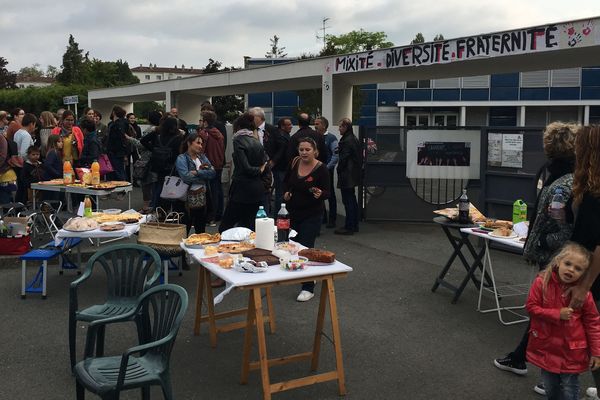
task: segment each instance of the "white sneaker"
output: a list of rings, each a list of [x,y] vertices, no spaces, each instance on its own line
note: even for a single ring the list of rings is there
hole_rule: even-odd
[[[314,297],[314,294],[315,293],[304,290],[302,290],[297,297],[296,301],[297,300],[299,302],[304,302],[308,301]]]
[[[589,387],[588,389],[587,387],[585,394],[587,399],[591,400],[598,399],[598,395],[597,388],[593,387]]]

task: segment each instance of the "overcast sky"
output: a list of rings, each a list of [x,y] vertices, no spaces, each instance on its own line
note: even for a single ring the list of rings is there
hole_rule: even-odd
[[[323,44],[316,39],[324,17],[329,18],[327,34],[341,34],[362,28],[368,31],[384,31],[395,45],[407,45],[418,32],[422,32],[427,41],[440,32],[448,39],[464,36],[596,16],[600,15],[600,0],[506,0],[502,1],[468,0],[302,0],[222,0],[216,1],[168,0],[30,0],[18,1],[0,0],[0,35],[3,39],[1,56],[9,60],[8,69],[15,71],[38,62],[44,70],[48,64],[60,67],[69,34],[73,34],[80,47],[92,57],[106,61],[125,60],[132,67],[151,63],[168,67],[176,66],[203,68],[211,57],[227,66],[243,66],[243,56],[263,57],[269,49],[269,39],[277,35],[289,56],[318,52]]]

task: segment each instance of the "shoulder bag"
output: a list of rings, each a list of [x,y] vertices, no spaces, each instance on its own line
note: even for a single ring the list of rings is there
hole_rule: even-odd
[[[173,172],[175,167],[174,165],[170,172],[170,176],[165,177],[160,196],[162,199],[173,200],[178,200],[187,201],[187,194],[189,189],[189,185],[184,182],[179,176],[173,176]]]

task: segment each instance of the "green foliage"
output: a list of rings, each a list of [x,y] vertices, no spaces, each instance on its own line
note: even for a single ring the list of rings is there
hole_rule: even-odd
[[[84,58],[82,54],[83,50],[79,48],[79,44],[75,40],[72,34],[70,34],[67,48],[63,56],[62,71],[57,76],[57,81],[64,85],[68,85],[78,83],[82,83],[84,80]]]
[[[147,119],[149,111],[160,110],[164,111],[164,103],[160,103],[152,101],[147,101],[143,102],[135,102],[134,104],[133,111],[136,116],[138,120],[138,124],[143,123],[147,123]]]
[[[62,70],[56,77],[58,82],[66,85],[75,84],[86,85],[92,88],[98,88],[127,85],[132,84],[139,83],[139,79],[133,75],[129,68],[128,63],[120,59],[115,62],[109,61],[104,61],[94,58],[90,60],[89,53],[82,55],[83,51],[75,40],[70,34],[67,49],[63,56],[63,61]]]
[[[244,109],[244,100],[243,96],[235,95],[229,95],[225,96],[213,96],[211,103],[215,109],[217,116],[220,121],[232,121],[242,113]],[[204,74],[235,70],[235,67],[222,67],[222,62],[209,58],[209,62],[203,69]]]
[[[0,89],[12,89],[16,88],[16,74],[7,70],[6,66],[8,62],[4,57],[0,57]]]
[[[270,38],[270,48],[269,52],[265,54],[266,59],[267,58],[285,58],[288,54],[284,52],[286,48],[284,47],[279,47],[279,40],[280,38],[276,35],[274,35],[273,38]]]
[[[21,107],[27,111],[38,115],[43,111],[55,111],[60,108],[67,108],[63,104],[63,97],[73,95],[79,95],[79,100],[78,111],[80,116],[82,110],[87,104],[87,99],[88,87],[81,85],[52,85],[50,86],[37,88],[31,87],[18,90],[0,90],[0,109],[5,110],[10,110],[16,107]]]
[[[19,70],[18,75],[22,77],[35,79],[38,78],[44,77],[45,75],[43,70],[41,70],[40,65],[39,63],[36,63],[29,67],[24,67]]]
[[[425,41],[425,39],[421,32],[418,32],[415,37],[411,42],[410,44],[417,44],[424,43]]]
[[[440,33],[435,36],[433,40],[436,41],[441,41],[445,40],[444,35]]]
[[[320,56],[328,56],[332,55],[352,53],[390,47],[394,47],[394,43],[387,41],[387,35],[383,32],[369,32],[365,31],[361,28],[359,31],[354,30],[348,33],[336,36],[337,35],[325,35],[325,41],[326,43],[324,49],[321,51]]]

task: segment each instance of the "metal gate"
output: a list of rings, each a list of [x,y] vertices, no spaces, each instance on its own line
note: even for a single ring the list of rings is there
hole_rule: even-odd
[[[433,210],[453,206],[462,192],[462,187],[466,188],[470,200],[487,216],[495,218],[510,219],[512,215],[512,204],[517,198],[526,201],[529,207],[533,207],[536,195],[536,173],[545,161],[542,144],[543,127],[413,127],[361,127],[359,133],[360,139],[364,147],[363,178],[359,193],[359,202],[362,206],[362,217],[368,220],[431,221]],[[449,135],[459,135],[462,130],[477,130],[481,131],[480,172],[480,180],[410,179],[406,176],[406,155],[411,149],[406,149],[408,132],[423,129],[447,130]],[[522,168],[488,166],[488,137],[489,133],[523,134]]]

